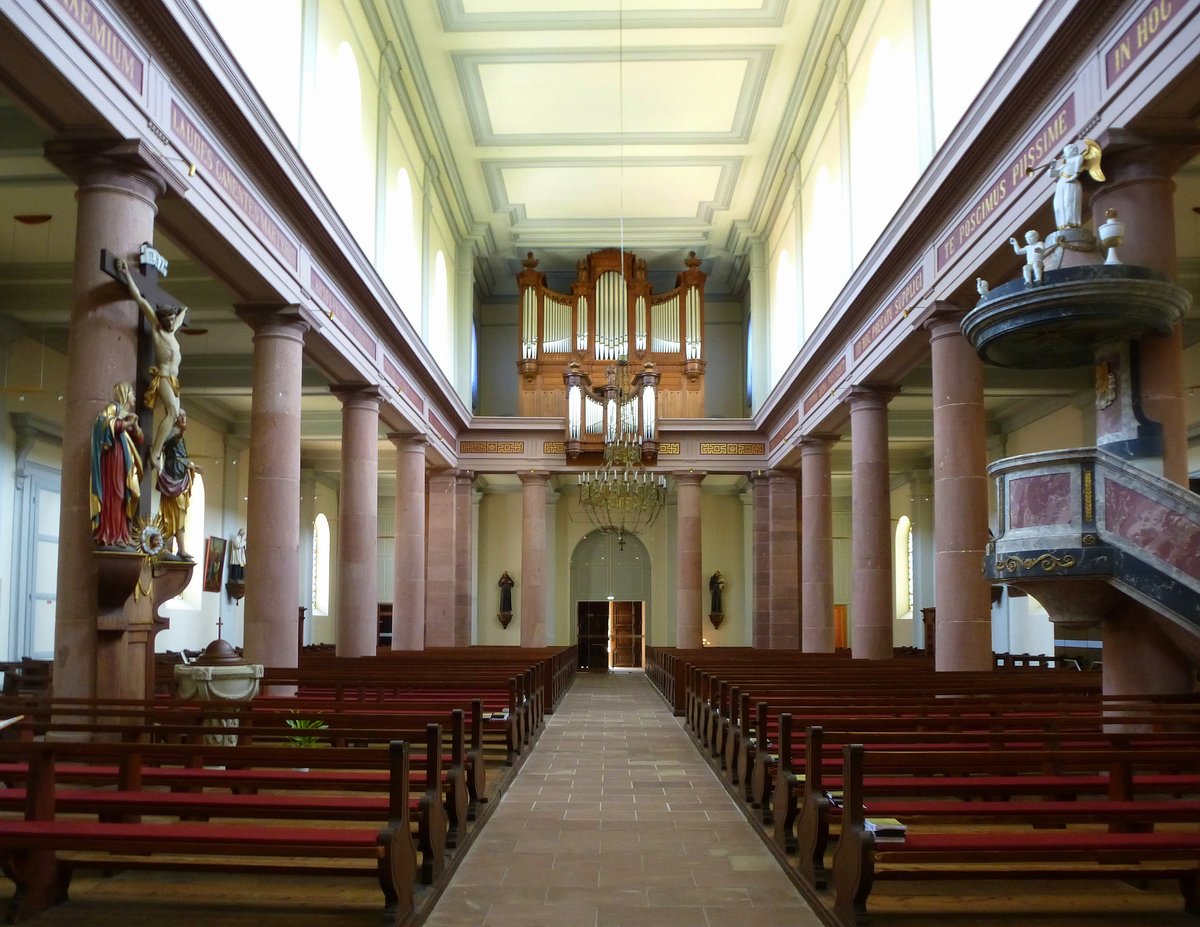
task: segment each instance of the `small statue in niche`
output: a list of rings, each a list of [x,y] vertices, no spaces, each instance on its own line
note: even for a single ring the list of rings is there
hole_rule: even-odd
[[[504,570],[497,584],[500,590],[500,606],[498,617],[503,627],[506,629],[512,617],[512,590],[515,584],[508,572]]]
[[[708,583],[710,592],[710,610],[711,614],[723,614],[723,593],[726,583],[725,579],[720,571],[716,571],[710,578]]]
[[[230,541],[230,546],[228,580],[234,583],[244,583],[245,579],[246,551],[246,531],[245,527],[240,527]]]

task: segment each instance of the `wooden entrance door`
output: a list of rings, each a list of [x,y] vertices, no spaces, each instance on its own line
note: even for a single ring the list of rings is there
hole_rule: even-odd
[[[613,608],[612,666],[617,667],[639,668],[643,666],[643,619],[641,602],[615,602]]]
[[[601,672],[607,672],[609,667],[608,657],[609,643],[609,602],[605,601],[578,602],[577,622],[578,628],[579,669]]]

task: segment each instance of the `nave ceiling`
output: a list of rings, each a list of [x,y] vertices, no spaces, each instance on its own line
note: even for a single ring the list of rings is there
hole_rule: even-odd
[[[744,300],[751,238],[763,235],[790,197],[788,163],[806,118],[824,100],[827,43],[862,6],[852,0],[380,0],[372,10],[410,56],[408,82],[435,107],[430,129],[459,231],[474,242],[481,312],[512,312],[519,259],[532,250],[554,284],[566,289],[578,258],[597,248],[618,244],[646,259],[657,289],[669,289],[688,251],[696,250],[709,277],[710,299]],[[31,114],[0,73],[0,314],[55,356],[65,349],[74,231],[74,185],[41,155],[54,129]],[[231,311],[238,298],[194,256],[162,234],[156,244],[173,261],[168,288],[192,308],[191,325],[204,332],[184,340],[184,379],[190,413],[219,430],[245,434],[250,417],[250,333]],[[988,371],[987,408],[996,432],[1024,423],[1044,409],[1087,400],[1089,372],[1038,374]],[[928,468],[932,438],[928,367],[918,366],[905,376],[890,415],[895,472]],[[341,404],[329,394],[327,374],[308,364],[303,405],[302,465],[338,477]],[[1189,168],[1179,178],[1177,208],[1183,270],[1200,267],[1200,170]],[[57,373],[27,356],[7,357],[5,389],[52,382]],[[849,484],[849,444],[843,439],[834,456],[837,483]],[[390,491],[391,454],[381,453],[381,493]],[[50,215],[41,224],[27,224],[16,217]]]

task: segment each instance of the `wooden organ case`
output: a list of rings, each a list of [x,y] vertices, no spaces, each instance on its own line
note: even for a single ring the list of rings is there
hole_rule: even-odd
[[[646,263],[631,253],[612,248],[593,252],[577,263],[577,277],[568,294],[548,289],[531,251],[517,277],[520,302],[520,381],[518,412],[521,416],[560,417],[567,413],[571,386],[579,386],[587,403],[579,436],[584,456],[603,449],[604,437],[613,431],[604,421],[613,379],[611,370],[625,359],[631,383],[640,394],[643,383],[654,384],[653,418],[700,418],[704,416],[704,349],[703,338],[705,273],[699,269],[700,261],[691,251],[673,289],[656,295],[646,277]],[[579,456],[580,447],[568,433],[569,457]],[[656,450],[656,441],[647,450]]]

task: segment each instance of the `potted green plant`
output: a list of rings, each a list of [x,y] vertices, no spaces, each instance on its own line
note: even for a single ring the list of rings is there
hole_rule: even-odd
[[[325,721],[315,718],[298,718],[287,718],[285,722],[288,727],[298,731],[310,731],[327,729],[328,725]],[[287,737],[287,741],[290,745],[300,747],[316,747],[322,745],[322,739],[312,734],[301,733]]]

